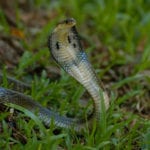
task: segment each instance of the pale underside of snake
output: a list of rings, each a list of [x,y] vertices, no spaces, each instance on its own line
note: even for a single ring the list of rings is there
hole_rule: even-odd
[[[99,123],[101,111],[101,106],[109,107],[109,99],[105,90],[100,87],[98,81],[91,65],[88,59],[86,54],[83,50],[78,34],[75,27],[76,22],[72,17],[61,22],[55,27],[48,40],[48,44],[51,54],[57,63],[70,75],[74,78],[81,84],[82,84],[87,91],[88,91],[92,98],[93,102],[93,112],[87,118],[87,122],[91,125],[94,119]],[[46,126],[50,126],[52,119],[56,126],[66,128],[72,128],[77,131],[84,129],[86,124],[86,120],[75,118],[70,118],[66,116],[61,116],[57,113],[49,109],[45,108],[38,103],[29,96],[22,94],[25,90],[29,89],[29,86],[21,82],[11,78],[8,78],[8,83],[13,85],[13,90],[7,89],[0,86],[0,103],[6,104],[11,103],[22,107],[36,114],[39,118]],[[2,75],[0,75],[0,84],[3,79]],[[103,98],[104,105],[101,104]]]

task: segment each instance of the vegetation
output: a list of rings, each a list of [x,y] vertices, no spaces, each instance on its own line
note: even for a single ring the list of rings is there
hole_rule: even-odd
[[[139,149],[146,150],[150,149],[150,69],[150,14],[149,10],[150,0],[116,0],[112,1],[96,0],[91,1],[87,0],[80,0],[52,1],[45,0],[23,1],[19,0],[17,1],[6,1],[0,2],[0,68],[4,75],[4,82],[2,86],[12,88],[7,84],[6,75],[9,75],[32,85],[32,91],[25,93],[30,95],[45,107],[49,107],[55,111],[72,116],[84,116],[86,109],[80,109],[78,100],[81,98],[88,99],[87,94],[82,86],[69,76],[63,70],[59,70],[50,55],[47,46],[47,37],[55,26],[57,22],[66,18],[71,17],[77,19],[77,29],[80,34],[83,46],[88,54],[92,64],[96,71],[98,78],[102,80],[106,88],[110,91],[111,105],[108,111],[102,115],[101,122],[96,128],[93,124],[93,130],[89,132],[88,128],[82,133],[76,133],[72,130],[64,129],[58,129],[52,124],[50,129],[46,129],[36,116],[32,116],[30,112],[23,110],[24,113],[16,111],[12,114],[9,113],[8,107],[0,106],[0,149],[36,149],[43,150],[48,149],[53,150],[58,149],[81,150],[93,150],[102,149],[107,150],[111,149],[120,150],[135,150]]]

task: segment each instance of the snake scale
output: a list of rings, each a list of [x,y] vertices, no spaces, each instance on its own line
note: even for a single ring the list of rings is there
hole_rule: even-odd
[[[55,61],[70,75],[74,78],[81,84],[82,84],[87,91],[88,91],[92,98],[93,102],[93,112],[89,116],[87,120],[90,125],[95,119],[98,123],[100,119],[101,109],[101,102],[103,97],[106,110],[109,106],[109,99],[105,90],[101,87],[100,87],[97,79],[93,69],[88,59],[86,54],[83,50],[77,31],[75,26],[77,22],[73,18],[69,18],[59,23],[54,29],[48,39],[48,45],[51,54]],[[31,97],[24,94],[22,92],[28,89],[28,85],[14,79],[8,78],[7,80],[9,84],[13,84],[13,90],[7,89],[0,86],[0,103],[6,104],[10,103],[18,105],[36,114],[39,118],[45,125],[49,127],[51,123],[52,119],[55,125],[59,127],[68,128],[72,128],[77,131],[79,131],[85,128],[86,120],[78,118],[70,118],[66,116],[61,116],[57,113],[40,105],[40,104],[31,98]],[[3,79],[2,75],[0,75],[0,84]]]

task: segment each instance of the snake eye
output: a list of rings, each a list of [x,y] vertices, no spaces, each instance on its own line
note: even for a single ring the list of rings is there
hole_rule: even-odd
[[[66,20],[65,23],[68,24],[69,22],[69,20]]]
[[[75,24],[75,20],[72,18],[68,18],[70,19],[66,19],[65,22],[67,24]]]

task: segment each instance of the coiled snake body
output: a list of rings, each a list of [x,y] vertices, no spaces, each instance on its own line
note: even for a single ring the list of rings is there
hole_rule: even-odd
[[[90,63],[89,62],[85,53],[82,48],[75,26],[76,22],[73,18],[69,18],[71,19],[67,19],[64,21],[59,23],[53,31],[48,40],[48,43],[51,54],[57,63],[70,75],[83,85],[90,94],[93,99],[93,103],[94,107],[93,113],[88,118],[89,123],[91,123],[91,120],[96,119],[98,123],[99,122],[101,110],[101,102],[102,98],[104,99],[104,103],[106,108],[107,109],[109,105],[109,100],[107,95],[105,91],[100,89],[97,79],[93,70]],[[13,90],[6,89],[2,87],[0,87],[0,103],[12,103],[23,107],[34,113],[35,113],[35,111],[39,118],[43,121],[46,126],[50,126],[51,120],[53,119],[56,126],[67,128],[71,127],[78,131],[79,131],[84,128],[85,128],[85,120],[81,119],[77,119],[69,118],[64,116],[60,116],[59,114],[52,111],[46,108],[45,108],[35,101],[29,96],[27,96],[21,93],[24,89],[28,89],[28,86],[18,81],[8,78],[8,82],[13,83]],[[2,75],[0,75],[0,82],[2,82]]]

